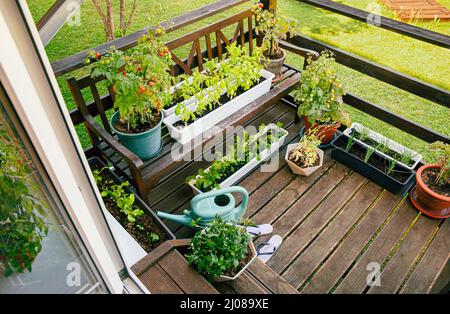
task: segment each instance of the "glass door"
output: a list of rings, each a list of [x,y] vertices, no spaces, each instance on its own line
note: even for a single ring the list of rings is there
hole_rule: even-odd
[[[73,225],[54,188],[51,183],[18,119],[0,82],[0,293],[106,293],[108,290],[90,256]]]

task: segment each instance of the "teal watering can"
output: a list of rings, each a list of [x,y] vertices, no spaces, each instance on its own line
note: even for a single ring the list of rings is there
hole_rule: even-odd
[[[239,221],[245,212],[248,204],[248,194],[247,190],[239,186],[233,186],[223,189],[210,191],[210,192],[199,194],[192,198],[189,210],[184,210],[184,215],[175,215],[162,212],[157,212],[157,215],[162,218],[170,220],[186,226],[193,227],[192,222],[195,219],[199,228],[203,228],[217,217],[221,217],[224,221],[233,222]],[[242,196],[242,202],[238,207],[234,207],[236,203],[235,199],[231,193],[240,193]]]

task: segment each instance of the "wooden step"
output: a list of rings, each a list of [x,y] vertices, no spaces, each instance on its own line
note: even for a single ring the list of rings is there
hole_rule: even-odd
[[[152,294],[215,294],[219,293],[205,278],[197,273],[193,268],[189,266],[187,261],[177,249],[179,247],[184,247],[189,244],[189,241],[183,240],[171,240],[165,242],[147,255],[137,263],[132,266],[132,270]]]

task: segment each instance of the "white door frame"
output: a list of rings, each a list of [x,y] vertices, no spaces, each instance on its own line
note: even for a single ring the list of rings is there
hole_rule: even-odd
[[[87,171],[88,165],[81,146],[77,138],[62,96],[31,15],[24,0],[0,2],[0,79],[20,120],[23,125],[59,196],[108,288],[113,293],[123,293],[123,284],[118,272],[126,267],[104,217],[105,209],[91,173]]]

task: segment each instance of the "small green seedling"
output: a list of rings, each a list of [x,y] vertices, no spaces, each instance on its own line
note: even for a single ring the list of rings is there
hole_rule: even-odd
[[[348,138],[347,143],[347,144],[345,149],[348,153],[349,151],[353,145],[354,143],[354,136],[350,135]]]
[[[388,159],[388,164],[386,172],[389,175],[391,175],[395,168],[396,163],[397,165],[397,160],[392,158],[393,159]]]
[[[154,243],[159,241],[160,240],[160,236],[158,234],[151,232],[153,233],[149,233],[148,235],[148,239],[149,237],[150,242]]]
[[[375,148],[372,147],[368,147],[365,154],[364,160],[367,164],[368,161],[371,157],[375,151]]]

